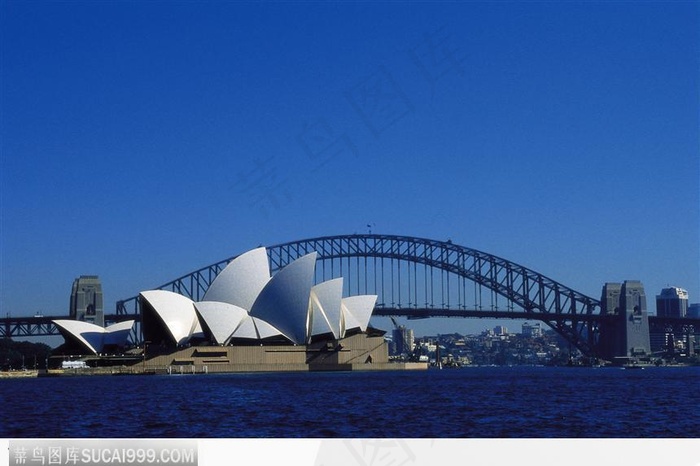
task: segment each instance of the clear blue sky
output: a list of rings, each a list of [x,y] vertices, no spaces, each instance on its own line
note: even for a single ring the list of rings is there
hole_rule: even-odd
[[[106,311],[114,310],[114,302],[250,248],[323,235],[372,232],[444,239],[511,259],[597,298],[605,281],[642,280],[653,311],[653,295],[669,284],[687,288],[692,302],[700,302],[700,111],[700,2],[382,2],[159,2],[3,1],[1,23],[1,274],[0,313],[15,315],[67,313],[71,283],[80,274],[98,274],[103,282]],[[417,323],[419,333],[469,331],[492,325],[481,321],[430,320]]]

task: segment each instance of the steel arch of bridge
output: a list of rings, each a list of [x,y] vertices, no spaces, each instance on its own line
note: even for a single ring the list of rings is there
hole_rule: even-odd
[[[374,315],[489,317],[528,318],[543,321],[586,355],[593,355],[597,336],[597,324],[600,320],[600,302],[526,267],[488,253],[457,245],[451,242],[404,236],[369,234],[356,234],[314,238],[280,244],[266,248],[273,273],[299,257],[312,252],[318,252],[317,281],[343,276],[346,284],[345,294],[380,294]],[[182,294],[194,300],[200,300],[218,273],[237,255],[195,271],[158,287]],[[117,302],[117,314],[138,314],[138,298],[134,297]],[[479,299],[470,310],[466,303],[466,282],[471,282]],[[492,300],[489,309],[485,309],[481,301],[482,287],[488,289]],[[506,300],[505,310],[499,310],[498,296]],[[387,299],[390,280],[391,302]],[[381,274],[381,291],[377,280]],[[418,284],[419,275],[425,283]],[[437,283],[441,289],[436,293]]]

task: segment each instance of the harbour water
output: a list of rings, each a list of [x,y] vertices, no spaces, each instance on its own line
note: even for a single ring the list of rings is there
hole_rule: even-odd
[[[698,434],[700,367],[652,367],[637,371],[612,368],[478,367],[472,368],[418,371],[248,374],[145,376],[109,376],[7,379],[0,381],[0,401],[3,411],[0,432],[1,438],[131,438],[135,437],[276,438],[369,438],[696,438]]]

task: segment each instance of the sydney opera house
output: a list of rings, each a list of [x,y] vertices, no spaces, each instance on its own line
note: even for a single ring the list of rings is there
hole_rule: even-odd
[[[236,257],[215,278],[200,301],[196,302],[178,293],[162,290],[142,291],[139,296],[144,348],[142,366],[153,371],[218,372],[298,370],[337,370],[403,368],[396,364],[389,364],[384,332],[371,328],[369,321],[378,296],[372,295],[343,297],[343,279],[339,278],[314,284],[317,253],[309,253],[271,275],[266,248],[260,247]],[[134,321],[124,322],[105,328],[79,321],[55,321],[65,338],[96,354],[112,346],[125,343]]]

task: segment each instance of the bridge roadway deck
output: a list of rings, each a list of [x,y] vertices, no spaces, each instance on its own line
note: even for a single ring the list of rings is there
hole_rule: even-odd
[[[549,314],[510,310],[441,309],[435,308],[393,308],[379,307],[374,309],[373,316],[392,317],[406,317],[410,320],[415,319],[440,318],[478,318],[501,319],[536,320],[554,322],[601,322],[612,317],[595,314],[578,314],[574,316],[570,314]],[[70,319],[68,315],[52,316],[10,317],[0,319],[0,338],[52,336],[60,334],[51,320]],[[700,333],[700,318],[676,318],[649,316],[651,330],[669,326],[676,329],[693,327],[692,333]],[[114,323],[132,319],[140,322],[140,316],[132,314],[105,314],[105,322]]]

